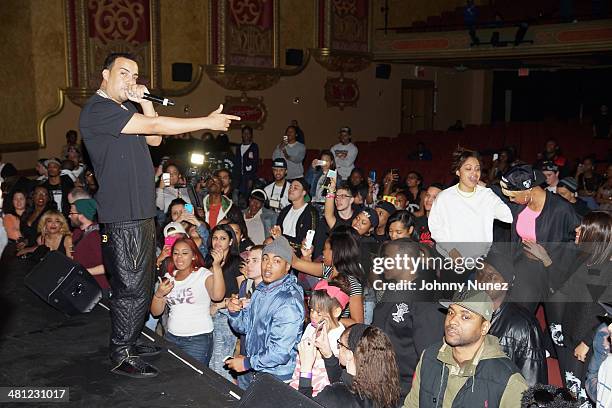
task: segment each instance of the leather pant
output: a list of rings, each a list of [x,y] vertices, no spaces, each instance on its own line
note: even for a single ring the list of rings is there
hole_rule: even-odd
[[[110,277],[110,283],[112,290],[112,295],[110,303],[111,321],[110,357],[113,362],[118,363],[126,357],[133,354],[132,349],[140,335],[149,312],[153,293],[155,270],[154,266],[155,252],[155,227],[154,218],[149,219],[102,224],[102,251],[105,268]]]

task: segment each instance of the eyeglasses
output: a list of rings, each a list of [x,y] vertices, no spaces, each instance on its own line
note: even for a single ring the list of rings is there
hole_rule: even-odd
[[[351,350],[350,349],[346,344],[342,343],[340,339],[337,340],[337,345],[340,346],[341,346],[347,349],[347,350]]]

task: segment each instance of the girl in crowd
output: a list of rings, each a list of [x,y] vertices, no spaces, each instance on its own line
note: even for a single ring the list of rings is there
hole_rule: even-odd
[[[395,200],[395,206],[396,210],[406,210],[408,207],[409,203],[407,193],[403,191],[399,191],[394,194]]]
[[[417,171],[412,171],[407,174],[405,181],[405,187],[404,191],[407,196],[408,200],[408,207],[409,211],[413,212],[417,216],[422,215],[423,211],[421,210],[422,206],[423,192],[423,185],[422,187],[423,177]]]
[[[459,149],[453,153],[453,164],[452,168],[459,180],[458,184],[448,188],[439,193],[430,211],[428,223],[432,238],[437,243],[436,248],[443,256],[455,259],[462,257],[475,259],[486,254],[493,239],[493,223],[495,219],[508,223],[512,222],[513,218],[509,207],[490,189],[479,185],[481,173],[481,162],[479,154],[475,151]]]
[[[346,276],[350,284],[350,300],[348,306],[344,308],[341,317],[343,324],[347,327],[355,323],[360,323],[364,321],[363,290],[364,274],[359,262],[361,255],[358,242],[350,230],[341,226],[333,230],[324,245],[322,263],[310,261],[313,248],[302,247],[302,258],[293,257],[292,267],[301,272],[328,280],[336,278],[340,275]]]
[[[248,230],[245,223],[242,219],[241,222],[226,222],[233,230],[235,234],[237,241],[238,241],[239,251],[241,254],[250,249],[254,244],[248,236]]]
[[[599,209],[605,211],[612,212],[612,163],[608,167],[606,172],[607,178],[599,188],[596,197],[596,201],[599,205]]]
[[[46,246],[53,251],[58,251],[71,258],[72,258],[72,238],[69,226],[63,214],[56,210],[48,210],[43,214],[38,223],[38,233],[37,244]],[[16,254],[19,256],[33,252],[37,247],[33,246],[23,249]]]
[[[14,190],[7,198],[4,202],[3,215],[4,213],[4,227],[7,233],[8,239],[16,243],[22,238],[20,227],[20,221],[22,216],[26,211],[26,195],[24,191],[20,190]]]
[[[320,212],[324,204],[328,186],[325,183],[327,176],[328,170],[335,170],[336,168],[334,157],[331,151],[327,150],[323,150],[318,159],[313,159],[311,165],[306,174],[305,178],[311,187],[309,194],[311,197],[311,201]],[[337,184],[339,179],[337,177]]]
[[[211,231],[208,246],[209,253],[205,259],[205,267],[210,269],[215,261],[212,255],[212,250],[222,254],[221,266],[225,285],[225,294],[220,302],[212,304],[210,313],[213,317],[214,331],[214,341],[213,354],[210,363],[212,369],[229,380],[234,381],[229,372],[224,366],[224,358],[228,356],[233,355],[237,339],[229,326],[227,304],[228,299],[238,294],[240,285],[245,278],[240,271],[241,259],[239,255],[238,242],[232,228],[225,223],[217,226]]]
[[[203,257],[206,257],[208,250],[207,243],[208,245],[209,232],[206,223],[193,213],[187,211],[185,207],[186,202],[181,198],[175,198],[170,204],[166,213],[166,225],[171,222],[180,222],[183,226],[188,234],[196,243]],[[165,258],[170,255],[169,248],[163,248],[161,256]]]
[[[43,186],[36,186],[33,191],[31,197],[32,201],[32,205],[20,219],[20,230],[25,240],[27,247],[36,245],[38,232],[38,224],[43,214],[48,210],[56,209],[55,202],[51,197],[47,188]]]
[[[309,301],[310,311],[310,323],[305,329],[301,341],[309,341],[314,343],[321,330],[325,331],[330,342],[331,353],[338,358],[338,349],[337,342],[345,328],[339,320],[341,314],[349,301],[349,283],[345,276],[339,276],[329,282],[322,280],[314,287]],[[312,386],[312,397],[316,396],[324,388],[330,384],[323,359],[318,351],[315,362],[311,370],[312,376],[311,380]],[[300,368],[300,359],[298,355],[294,372],[290,385],[295,389],[299,389]]]
[[[358,324],[345,330],[337,342],[339,350],[338,358],[333,356],[326,332],[323,330],[314,342],[307,340],[299,343],[298,348],[299,356],[302,364],[299,382],[299,391],[308,396],[312,396],[312,373],[311,368],[315,363],[318,349],[324,359],[327,372],[329,379],[332,384],[324,388],[313,400],[325,407],[332,408],[366,407],[391,408],[398,406],[400,395],[399,374],[393,347],[388,337],[377,327]],[[340,369],[340,365],[346,369]]]
[[[174,343],[185,352],[203,364],[208,366],[212,354],[213,344],[213,324],[210,312],[211,301],[218,301],[223,299],[225,287],[221,265],[223,254],[213,249],[211,253],[212,260],[212,272],[204,267],[204,260],[196,245],[191,239],[184,238],[176,241],[172,248],[172,258],[168,264],[167,272],[155,292],[151,306],[151,313],[155,316],[161,315],[167,305],[169,312],[165,338]]]
[[[188,192],[186,187],[177,187],[181,182],[183,177],[175,164],[167,164],[164,169],[161,164],[158,168],[156,176],[160,178],[158,187],[156,193],[156,207],[163,212],[168,211],[169,206],[172,201],[177,198],[182,198],[186,203],[190,203]],[[164,178],[164,174],[169,174],[169,178]]]
[[[564,285],[550,298],[550,302],[558,302],[563,308],[561,321],[552,321],[551,326],[559,327],[563,337],[556,336],[558,345],[562,345],[558,353],[559,363],[566,387],[570,388],[574,384],[578,389],[574,390],[584,401],[584,384],[587,368],[586,363],[592,354],[591,347],[596,329],[600,322],[598,316],[601,312],[601,308],[597,302],[612,303],[612,215],[602,211],[595,211],[586,215],[576,230],[575,242],[579,251],[573,268],[575,271]],[[532,252],[548,266],[554,268],[555,261],[551,260],[544,248],[540,247]]]
[[[422,205],[423,215],[416,217],[414,221],[415,225],[415,239],[422,243],[426,244],[431,247],[435,244],[434,243],[431,238],[431,234],[429,227],[428,218],[435,200],[440,192],[444,190],[445,187],[441,184],[437,183],[433,183],[425,190],[425,194],[423,196],[423,207]]]
[[[393,241],[402,238],[413,238],[415,221],[414,217],[409,211],[405,210],[399,210],[390,216],[387,222],[386,229],[386,235]]]

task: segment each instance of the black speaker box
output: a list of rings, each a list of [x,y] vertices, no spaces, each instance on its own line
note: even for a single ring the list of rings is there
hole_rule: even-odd
[[[389,64],[378,64],[376,67],[376,78],[385,79],[389,79],[390,77],[391,69],[391,65]]]
[[[26,286],[51,306],[68,315],[74,315],[91,311],[102,297],[102,292],[94,277],[83,267],[58,251],[51,251],[39,262],[25,278],[24,282]]]
[[[240,401],[239,408],[285,408],[289,407],[316,408],[321,408],[322,406],[271,375],[264,373],[257,373],[253,381],[243,395]]]
[[[192,82],[193,67],[191,63],[172,63],[172,80],[176,82]]]
[[[303,63],[304,54],[302,49],[286,49],[286,57],[285,64],[289,66],[301,66]]]

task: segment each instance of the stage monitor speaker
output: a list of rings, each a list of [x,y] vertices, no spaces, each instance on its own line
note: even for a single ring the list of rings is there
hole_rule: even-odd
[[[304,54],[302,49],[286,49],[285,64],[289,66],[301,66],[303,63]]]
[[[389,79],[390,77],[391,69],[391,65],[389,64],[378,64],[376,67],[376,78],[383,79]]]
[[[321,408],[321,405],[269,374],[262,373],[256,374],[254,380],[250,385],[241,398],[239,408],[285,408],[289,407],[314,408]]]
[[[172,63],[172,80],[176,82],[192,82],[193,67],[191,63],[182,63]]]
[[[83,267],[58,251],[51,251],[39,262],[25,278],[24,282],[26,286],[51,306],[68,315],[74,315],[91,311],[102,297],[102,292],[94,277]]]

